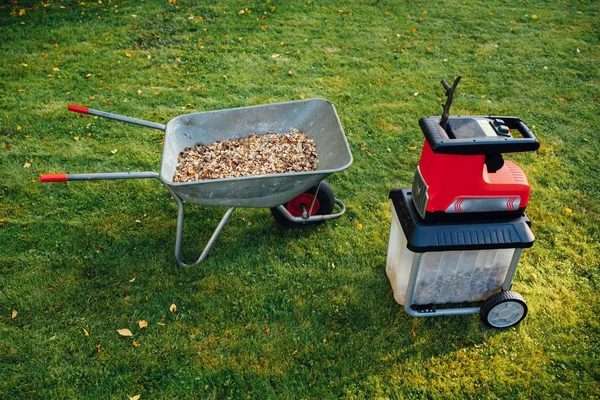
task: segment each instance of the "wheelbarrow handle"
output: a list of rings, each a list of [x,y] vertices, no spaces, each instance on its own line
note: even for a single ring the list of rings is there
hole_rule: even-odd
[[[139,119],[106,112],[89,108],[81,105],[69,104],[67,109],[70,111],[97,116],[110,119],[118,120],[124,122],[138,125],[161,130],[164,131],[167,127],[164,125]]]
[[[112,173],[67,174],[44,174],[40,175],[40,182],[44,183],[73,181],[78,180],[105,180],[128,179],[138,179],[153,178],[160,179],[160,175],[155,172],[118,172]]]

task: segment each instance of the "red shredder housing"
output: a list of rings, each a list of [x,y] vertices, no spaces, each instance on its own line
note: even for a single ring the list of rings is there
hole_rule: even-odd
[[[514,138],[509,133],[512,127],[522,130],[519,119],[512,117],[451,117],[447,125],[442,126],[438,117],[421,118],[420,124],[426,138],[417,170],[413,182],[413,198],[415,207],[422,218],[426,220],[451,220],[481,218],[484,212],[486,217],[500,216],[505,217],[522,215],[529,201],[530,189],[528,180],[522,169],[514,163],[503,159],[501,152],[531,151],[539,147],[539,142],[526,138]]]

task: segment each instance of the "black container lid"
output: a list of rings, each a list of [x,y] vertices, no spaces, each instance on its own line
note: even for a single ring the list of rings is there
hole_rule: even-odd
[[[419,253],[435,251],[450,251],[496,249],[511,248],[528,248],[533,245],[535,238],[530,228],[530,222],[525,214],[517,218],[511,217],[504,219],[497,218],[485,220],[462,222],[425,222],[417,213],[412,202],[412,191],[408,189],[393,189],[390,193],[389,197],[407,239],[407,249]]]

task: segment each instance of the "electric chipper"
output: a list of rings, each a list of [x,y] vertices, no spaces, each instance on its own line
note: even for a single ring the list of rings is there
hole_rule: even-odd
[[[392,223],[389,241],[386,271],[392,286],[395,300],[403,305],[409,315],[417,317],[479,313],[483,322],[494,328],[505,328],[518,324],[527,315],[527,306],[521,295],[510,290],[513,278],[522,250],[533,245],[534,239],[529,220],[524,212],[529,200],[530,189],[526,174],[514,163],[503,159],[502,153],[533,151],[539,148],[539,142],[523,121],[516,117],[484,116],[448,116],[455,89],[460,80],[460,75],[451,87],[442,79],[447,98],[442,117],[421,117],[419,124],[426,138],[411,189],[395,189],[390,192],[392,211]]]

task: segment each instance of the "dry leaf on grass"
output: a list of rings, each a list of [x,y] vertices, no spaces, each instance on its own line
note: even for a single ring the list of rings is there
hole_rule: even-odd
[[[132,333],[129,329],[125,328],[123,329],[116,330],[120,336],[126,337],[130,337],[134,335]]]
[[[89,336],[89,332],[84,328],[82,328],[84,336],[87,336],[85,337]]]
[[[11,319],[17,318],[15,317],[18,315],[18,311],[15,309],[13,309],[11,315]]]
[[[137,322],[140,329],[147,328],[148,326],[148,325],[147,321],[143,320],[138,320]]]
[[[177,306],[175,304],[171,304],[170,308],[169,306],[169,311],[172,312],[176,312],[177,310]]]

